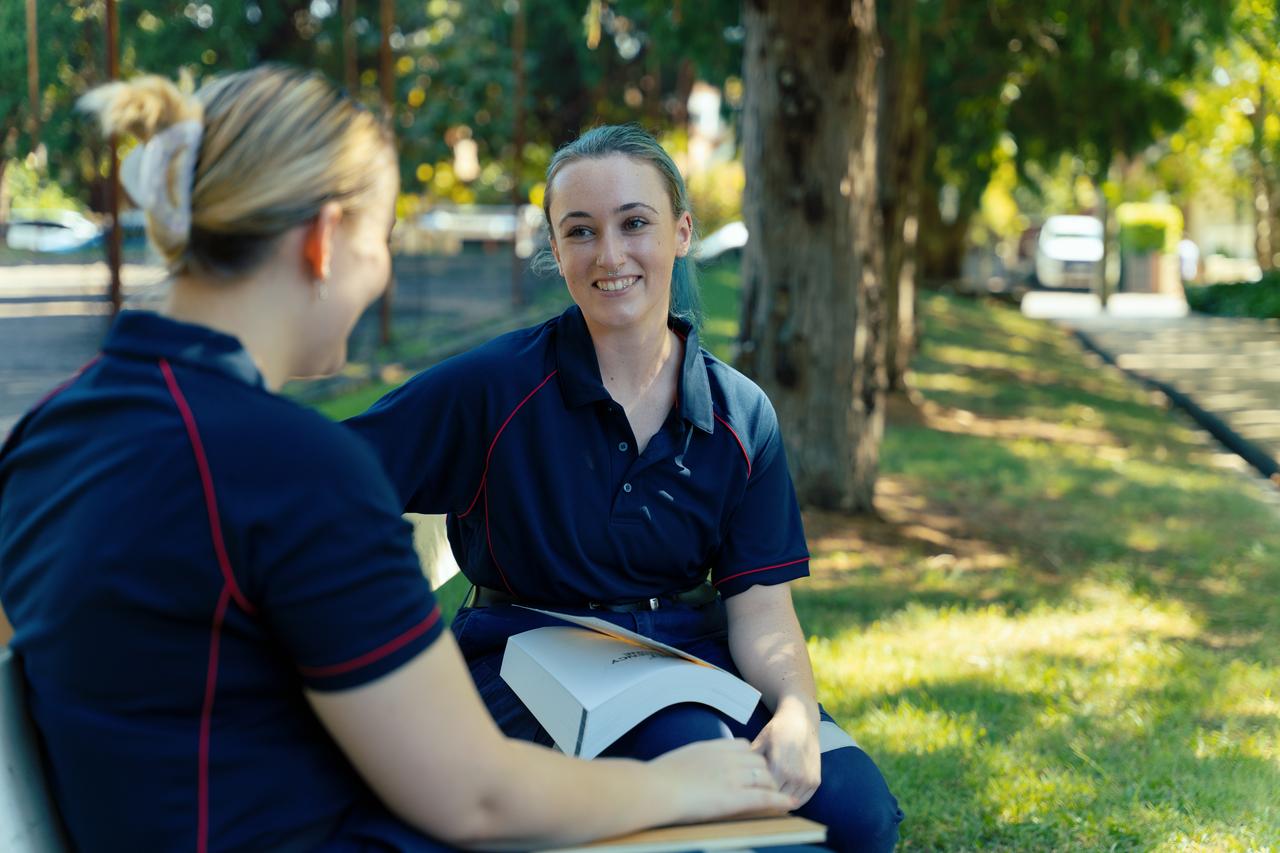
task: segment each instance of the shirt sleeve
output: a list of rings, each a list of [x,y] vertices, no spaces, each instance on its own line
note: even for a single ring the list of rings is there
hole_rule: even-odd
[[[297,499],[277,505],[281,512],[264,514],[264,527],[253,536],[262,572],[255,585],[265,618],[297,667],[305,684],[313,690],[341,690],[367,683],[400,667],[433,643],[442,633],[441,613],[412,546],[412,527],[400,517],[395,494],[372,453],[340,428],[326,424],[338,437],[311,449],[312,465],[287,491]]]
[[[774,585],[809,576],[809,557],[799,508],[774,410],[767,399],[763,399],[754,428],[746,430],[753,440],[743,448],[749,459],[749,474],[741,501],[730,517],[727,532],[712,563],[712,583],[726,599],[756,585]]]
[[[427,369],[377,401],[369,410],[343,422],[373,447],[393,485],[402,511],[429,514],[464,511],[484,473],[486,423],[484,397],[474,372],[479,369],[474,354],[464,354]]]

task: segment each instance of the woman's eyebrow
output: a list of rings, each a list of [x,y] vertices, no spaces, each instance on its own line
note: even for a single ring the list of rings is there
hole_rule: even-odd
[[[658,211],[650,205],[643,202],[637,201],[624,204],[615,209],[613,213],[621,213],[640,208],[646,209],[658,216]],[[585,211],[570,211],[563,216],[559,221],[558,225],[563,225],[566,220],[573,218],[580,218],[591,219],[592,215]]]

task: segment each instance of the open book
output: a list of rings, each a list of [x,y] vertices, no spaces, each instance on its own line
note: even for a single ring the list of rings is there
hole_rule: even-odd
[[[727,671],[684,652],[600,619],[539,610],[571,624],[534,629],[508,638],[500,674],[564,753],[592,759],[647,717],[672,704],[695,702],[715,708],[738,722],[747,721],[760,699],[759,691]]]

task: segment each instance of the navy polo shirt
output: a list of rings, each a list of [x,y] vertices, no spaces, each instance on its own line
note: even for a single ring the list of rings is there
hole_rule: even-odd
[[[501,337],[423,372],[384,397],[367,412],[346,422],[379,451],[406,511],[448,515],[449,538],[457,561],[470,581],[531,601],[565,606],[635,600],[691,588],[707,577],[729,597],[757,584],[775,584],[808,575],[808,556],[799,512],[773,407],[757,385],[698,346],[697,331],[673,319],[673,329],[686,340],[677,404],[641,454],[624,412],[604,388],[590,334],[580,310],[574,305],[554,320]]]
[[[302,691],[352,688],[393,671],[427,647],[441,633],[440,614],[419,566],[397,499],[375,456],[344,428],[267,391],[247,352],[230,336],[147,313],[126,312],[115,322],[101,356],[18,424],[0,454],[0,599],[15,628],[13,646],[24,660],[32,714],[44,738],[56,798],[77,848],[103,850],[286,849],[365,831],[351,823],[388,818],[312,712]]]

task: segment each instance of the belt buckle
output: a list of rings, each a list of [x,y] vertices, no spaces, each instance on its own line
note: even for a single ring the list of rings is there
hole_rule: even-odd
[[[647,602],[649,611],[653,611],[660,608],[660,599],[657,597],[650,597]]]

